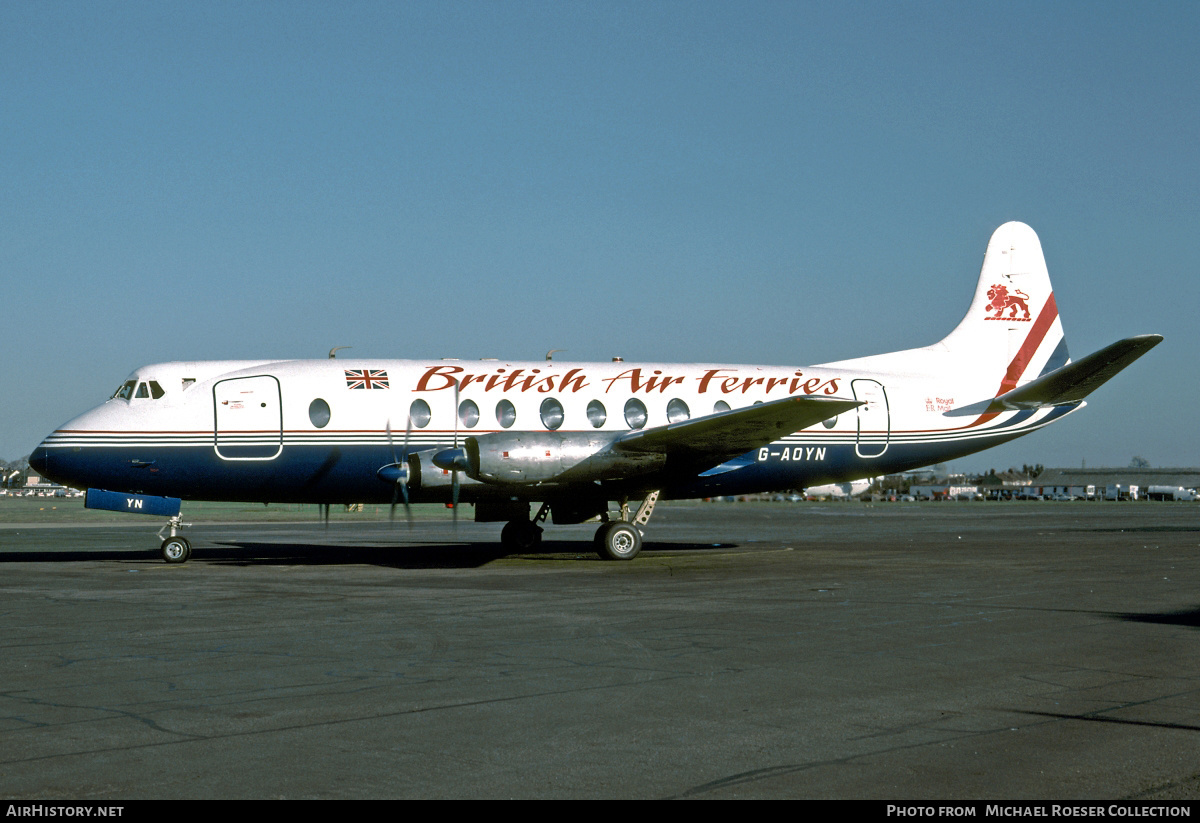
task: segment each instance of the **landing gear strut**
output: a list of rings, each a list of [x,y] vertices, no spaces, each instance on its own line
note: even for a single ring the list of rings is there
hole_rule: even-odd
[[[181,514],[170,518],[170,522],[157,533],[162,537],[164,532],[169,529],[170,533],[162,542],[160,549],[164,561],[168,563],[184,563],[190,558],[192,550],[190,542],[178,533],[183,526],[192,525],[183,523]]]

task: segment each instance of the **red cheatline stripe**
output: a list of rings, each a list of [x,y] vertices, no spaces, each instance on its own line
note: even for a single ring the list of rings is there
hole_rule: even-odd
[[[1058,315],[1054,295],[1051,293],[1019,351],[1010,363],[995,395],[997,397],[1016,388],[1018,382],[1028,367],[1032,358],[1042,343]],[[979,425],[996,417],[1000,412],[989,412],[984,414],[967,428]]]

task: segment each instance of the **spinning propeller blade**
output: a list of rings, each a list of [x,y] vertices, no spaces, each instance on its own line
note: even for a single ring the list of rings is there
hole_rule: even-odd
[[[453,529],[457,532],[458,504],[460,485],[457,466],[452,472],[451,482],[452,500],[452,509]],[[458,439],[458,432],[460,416],[460,401],[459,396],[460,386],[459,381],[454,380],[455,398],[454,448],[456,452],[459,446]]]
[[[407,485],[409,477],[409,471],[407,463],[408,445],[411,433],[412,420],[409,415],[401,456],[397,455],[389,419],[386,425],[387,439],[391,451],[392,463],[384,469],[390,469],[386,476],[393,479],[393,494],[389,512],[389,521],[394,524],[396,504],[403,498],[406,520],[411,530],[413,523]],[[400,462],[402,456],[404,463]]]

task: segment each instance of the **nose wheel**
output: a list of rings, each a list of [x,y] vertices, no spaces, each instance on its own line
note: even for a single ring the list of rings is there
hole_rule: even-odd
[[[161,545],[161,553],[165,562],[170,563],[181,563],[185,562],[190,558],[192,549],[190,543],[187,539],[180,536],[166,538]]]
[[[191,543],[178,532],[183,526],[192,525],[183,523],[181,514],[170,518],[170,522],[159,531],[159,536],[162,537],[164,532],[169,531],[169,535],[161,542],[160,551],[163,559],[166,563],[173,564],[184,563],[190,558],[192,551]]]

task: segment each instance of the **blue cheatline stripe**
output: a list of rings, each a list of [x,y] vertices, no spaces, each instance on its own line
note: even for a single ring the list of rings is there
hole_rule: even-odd
[[[1040,377],[1068,364],[1070,358],[1069,357],[1065,335],[1060,341],[1047,362],[1045,366],[1038,375]]]

